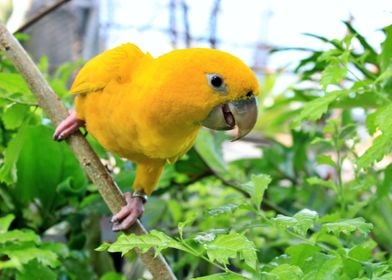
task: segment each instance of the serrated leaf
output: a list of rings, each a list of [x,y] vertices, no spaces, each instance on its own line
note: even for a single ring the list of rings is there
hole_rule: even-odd
[[[371,166],[374,162],[377,162],[383,159],[385,155],[386,155],[392,152],[392,131],[388,131],[388,132],[382,134],[375,138],[372,145],[363,155],[359,157],[357,161],[358,167],[363,168],[367,168]]]
[[[218,216],[224,214],[229,214],[234,212],[239,206],[239,205],[232,203],[228,203],[230,204],[223,205],[217,208],[209,209],[208,211],[208,215],[211,216]]]
[[[105,243],[96,249],[98,251],[121,252],[123,255],[135,248],[139,248],[143,253],[147,252],[150,248],[155,247],[157,254],[161,251],[168,248],[174,248],[185,251],[189,251],[182,244],[164,233],[153,229],[150,233],[142,235],[137,235],[133,234],[127,235],[123,234],[119,236],[115,242],[111,244]]]
[[[348,71],[346,66],[342,65],[339,61],[331,61],[322,73],[322,76],[320,82],[320,83],[325,91],[329,85],[334,84],[339,84],[346,76]]]
[[[0,235],[0,244],[2,244],[8,242],[13,242],[11,243],[18,242],[32,242],[36,244],[39,243],[40,239],[33,231],[29,230],[11,230],[13,231],[8,231],[1,234]]]
[[[258,209],[260,206],[263,199],[264,193],[268,186],[271,181],[271,177],[267,175],[263,174],[258,174],[260,175],[252,175],[252,183],[253,191],[251,194],[251,200],[254,206]]]
[[[281,215],[282,214],[277,215],[277,217],[272,219],[277,226],[286,229],[291,229],[295,232],[301,235],[305,236],[308,230],[312,227],[313,227],[318,218],[318,213],[314,211],[307,209],[303,209],[297,213],[292,217]]]
[[[249,241],[245,236],[238,233],[231,233],[226,235],[220,235],[212,241],[203,244],[206,250],[208,258],[212,261],[217,261],[225,265],[229,263],[229,258],[236,258],[239,254],[239,258],[244,261],[247,265],[253,269],[256,269],[257,258],[256,254],[256,250],[253,242]]]
[[[343,233],[344,234],[348,234],[355,231],[358,231],[363,234],[366,235],[373,229],[373,225],[371,223],[367,223],[362,217],[357,217],[359,218],[347,219],[336,222],[326,223],[322,225],[322,229],[332,233],[337,234]]]
[[[22,264],[26,264],[32,260],[36,260],[46,266],[55,267],[61,264],[60,263],[56,254],[50,251],[35,247],[28,243],[24,244],[18,244],[14,246],[7,246],[1,249],[1,253],[11,259],[15,259]]]
[[[368,121],[368,126],[371,131],[375,131],[377,127],[381,130],[382,134],[377,137],[373,140],[373,144],[357,161],[358,166],[361,168],[367,168],[375,162],[379,161],[386,155],[392,152],[392,122],[390,121],[392,118],[392,104],[389,104],[381,108],[379,108],[377,112],[369,116]]]
[[[319,97],[305,104],[298,117],[294,120],[293,125],[295,128],[299,125],[301,121],[306,120],[313,120],[311,121],[317,120],[325,113],[326,113],[330,104],[340,98],[342,99],[348,96],[349,91],[345,90],[341,90],[337,91],[333,91],[325,94],[325,96]]]
[[[15,219],[15,215],[11,214],[9,214],[0,218],[0,234],[2,234],[8,231],[9,227],[14,219]]]

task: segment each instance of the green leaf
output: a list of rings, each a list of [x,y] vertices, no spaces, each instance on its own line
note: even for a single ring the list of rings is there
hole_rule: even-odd
[[[25,136],[25,128],[21,128],[18,132],[14,138],[9,142],[8,146],[4,152],[5,156],[4,163],[0,170],[0,182],[3,182],[9,185],[17,181],[16,174],[16,163],[23,145]]]
[[[306,258],[303,270],[304,274],[303,280],[336,280],[340,279],[340,271],[342,268],[342,262],[339,257],[326,255],[322,253],[316,253],[312,257]]]
[[[110,272],[108,272],[103,275],[100,279],[101,280],[126,280],[125,276],[122,275],[112,271]]]
[[[236,233],[230,233],[226,235],[220,235],[211,242],[207,242],[203,244],[206,250],[208,257],[211,261],[217,261],[223,264],[229,264],[229,258],[236,258],[238,254],[240,259],[244,261],[247,265],[253,269],[256,269],[257,258],[256,254],[256,250],[254,244],[250,241],[243,235]]]
[[[303,236],[305,236],[307,232],[310,228],[314,226],[314,224],[318,219],[318,213],[314,211],[307,209],[303,209],[297,213],[292,217],[285,216],[280,214],[275,218],[272,219],[277,226],[286,229],[291,229],[295,232]]]
[[[307,244],[300,244],[296,245],[292,245],[286,249],[286,253],[290,256],[290,263],[297,266],[301,268],[304,268],[306,260],[310,258],[315,254],[319,252],[320,252],[320,248],[316,246]]]
[[[392,193],[392,164],[390,164],[385,168],[384,173],[384,178],[383,182],[377,189],[377,195],[380,197],[385,197],[390,193]]]
[[[271,181],[271,177],[267,175],[263,174],[258,174],[260,175],[252,175],[252,179],[251,183],[252,189],[253,190],[251,194],[251,201],[258,210],[260,206],[264,195],[264,193]]]
[[[218,274],[214,274],[207,276],[202,277],[192,278],[192,280],[243,280],[250,279],[248,278],[234,274],[228,273],[220,273]]]
[[[299,280],[303,279],[303,274],[302,270],[298,266],[287,264],[283,264],[278,266],[272,270],[268,273],[268,276],[273,276],[278,277],[275,279],[284,280]]]
[[[173,248],[189,252],[188,249],[184,247],[181,243],[170,237],[164,233],[156,230],[152,230],[149,234],[141,235],[137,235],[133,234],[127,235],[123,234],[119,236],[115,242],[111,244],[105,243],[100,246],[95,250],[99,251],[120,252],[124,255],[134,248],[139,248],[143,253],[147,252],[150,248],[155,247],[157,254],[161,251],[168,248]]]
[[[197,214],[195,213],[191,213],[190,216],[189,214],[185,220],[185,221],[179,223],[178,226],[179,233],[181,240],[183,237],[183,233],[184,227],[188,225],[193,223],[196,219],[197,218]]]
[[[383,72],[392,64],[392,25],[390,25],[384,28],[384,29],[386,36],[385,40],[384,41],[381,45],[382,46],[382,50],[380,56],[379,55],[380,61],[380,65]]]
[[[328,165],[334,168],[336,168],[336,164],[334,160],[332,159],[330,155],[318,155],[316,160],[319,165]]]
[[[390,121],[392,118],[392,104],[389,104],[379,109],[376,113],[371,115],[371,121],[369,124],[373,132],[377,128],[381,129],[382,134],[375,138],[372,145],[357,161],[358,166],[361,168],[367,168],[372,165],[375,161],[379,161],[386,155],[392,152],[392,122]]]
[[[46,265],[42,264],[37,260],[32,260],[23,266],[23,270],[22,270],[17,273],[16,280],[26,280],[37,279],[54,280],[58,279],[58,277],[56,273],[48,267]]]
[[[20,127],[26,119],[27,116],[29,112],[29,107],[21,104],[16,103],[6,107],[3,114],[2,119],[6,128],[11,130]]]
[[[20,263],[25,264],[33,260],[37,260],[44,265],[48,266],[53,267],[60,265],[56,254],[50,251],[41,249],[33,246],[28,243],[23,244],[17,244],[13,246],[8,246],[1,249],[1,253],[7,255],[11,259],[17,259]]]
[[[363,168],[367,168],[371,166],[374,162],[377,162],[383,159],[385,155],[386,155],[392,152],[392,131],[390,131],[382,134],[374,139],[373,144],[363,155],[359,157],[357,161],[358,167]]]
[[[331,61],[322,73],[322,77],[321,78],[320,83],[322,86],[324,91],[326,90],[329,85],[335,84],[339,84],[346,76],[348,71],[346,66],[341,64],[341,62],[337,61]]]
[[[307,179],[306,182],[311,185],[318,185],[331,189],[335,191],[337,190],[336,184],[332,181],[330,180],[324,180],[320,178],[316,177],[311,177]]]
[[[345,90],[339,90],[337,91],[333,91],[325,94],[325,96],[319,97],[305,104],[298,117],[293,121],[293,127],[297,127],[301,121],[306,120],[318,120],[325,113],[326,113],[330,104],[340,98],[342,99],[348,96],[349,91]]]
[[[64,203],[69,203],[66,198],[69,193],[58,193],[56,187],[68,179],[72,178],[73,188],[76,189],[84,188],[86,184],[86,178],[77,160],[65,143],[58,143],[52,140],[52,136],[53,130],[44,126],[28,126],[16,137],[22,137],[15,143],[20,150],[15,152],[15,148],[11,149],[15,154],[11,156],[11,162],[8,164],[14,164],[16,171],[16,178],[15,187],[10,189],[15,200],[21,205],[28,205],[33,199],[38,199],[42,205],[41,210],[49,212],[57,205]],[[6,161],[7,163],[9,153],[7,147]]]
[[[228,168],[225,162],[224,162],[220,144],[215,141],[214,137],[211,132],[203,128],[199,133],[199,134],[195,143],[195,148],[198,153],[203,159],[210,168],[216,173],[224,175],[228,173]]]
[[[23,78],[20,74],[12,73],[0,73],[0,89],[4,90],[8,93],[25,93],[30,92],[28,86]]]
[[[32,242],[36,244],[40,242],[39,236],[36,235],[33,231],[29,230],[13,230],[11,231],[5,232],[0,234],[0,244],[6,243],[9,242],[13,243],[18,242]]]
[[[234,212],[239,206],[239,205],[232,203],[228,203],[230,204],[223,205],[217,208],[209,209],[207,213],[208,213],[209,216],[218,216],[224,214],[230,214]]]
[[[322,229],[326,230],[327,232],[331,232],[337,235],[341,233],[345,234],[349,234],[355,231],[358,231],[363,234],[366,235],[373,229],[373,225],[371,223],[367,223],[361,216],[357,218],[341,220],[337,222],[332,222],[323,224]]]
[[[9,227],[14,219],[15,219],[15,215],[13,214],[9,214],[5,216],[0,218],[0,234],[2,234],[8,231]]]

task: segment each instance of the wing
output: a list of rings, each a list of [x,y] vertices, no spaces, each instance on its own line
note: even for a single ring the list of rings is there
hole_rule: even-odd
[[[110,81],[115,80],[119,82],[128,81],[131,79],[133,71],[136,67],[141,59],[146,56],[151,57],[147,54],[144,54],[138,47],[133,44],[128,43],[106,51],[90,60],[78,73],[70,90],[71,94],[85,95],[90,92],[102,90]]]

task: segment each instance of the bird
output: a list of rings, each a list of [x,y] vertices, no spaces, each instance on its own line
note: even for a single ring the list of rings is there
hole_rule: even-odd
[[[133,192],[124,192],[126,203],[112,218],[113,231],[127,230],[144,213],[144,204],[155,188],[166,163],[174,163],[191,148],[200,129],[204,127],[214,130],[234,130],[234,140],[240,139],[249,133],[256,123],[258,115],[257,97],[260,90],[258,79],[254,72],[239,58],[221,50],[206,48],[190,48],[173,50],[155,58],[132,43],[126,43],[111,49],[107,50],[88,61],[77,74],[70,89],[70,93],[75,96],[74,102],[75,108],[56,128],[53,138],[58,141],[64,140],[82,126],[107,150],[136,163],[136,175],[133,185]]]

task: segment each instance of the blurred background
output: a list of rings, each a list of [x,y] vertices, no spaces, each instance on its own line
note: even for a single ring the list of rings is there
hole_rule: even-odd
[[[322,1],[300,0],[295,1],[283,0],[247,0],[243,1],[229,0],[201,0],[197,1],[173,0],[126,1],[120,0],[74,0],[70,1],[42,0],[0,0],[0,20],[6,22],[11,31],[16,31],[33,17],[56,3],[63,3],[59,9],[38,21],[22,29],[32,36],[26,45],[28,50],[37,60],[43,55],[48,55],[51,66],[55,67],[64,62],[81,58],[87,60],[106,49],[113,47],[125,42],[133,42],[152,55],[157,56],[174,48],[197,47],[212,47],[222,49],[237,55],[250,65],[261,75],[266,72],[272,72],[284,69],[284,73],[290,74],[290,65],[298,61],[302,53],[294,52],[269,55],[271,49],[279,47],[301,47],[314,48],[323,47],[322,42],[303,36],[303,33],[310,33],[332,38],[341,38],[347,31],[342,21],[347,20],[353,23],[368,40],[372,44],[379,45],[383,37],[380,29],[389,23],[391,17],[390,0],[375,0],[369,5],[368,1],[341,0]]]

